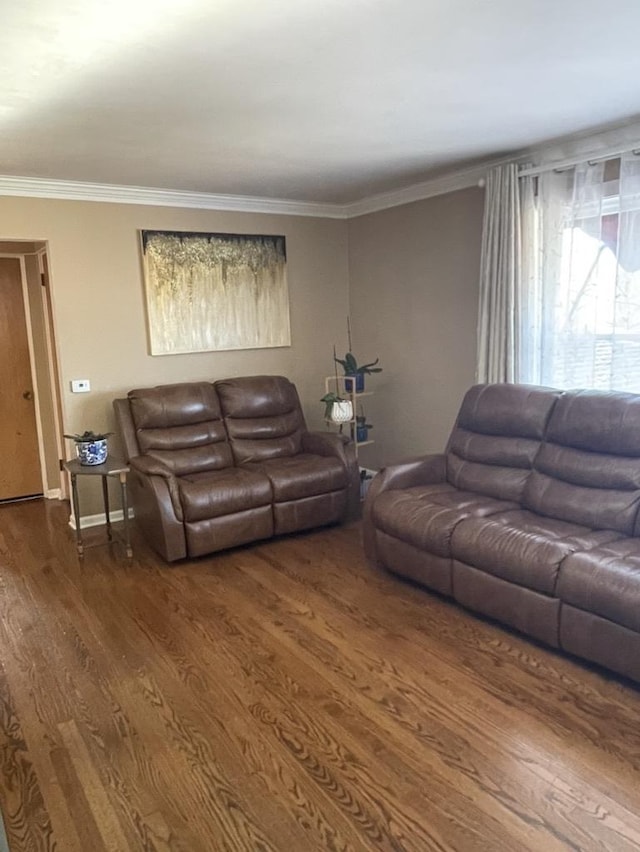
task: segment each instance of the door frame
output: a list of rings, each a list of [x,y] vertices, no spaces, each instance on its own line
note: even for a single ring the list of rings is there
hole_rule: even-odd
[[[43,492],[44,497],[48,499],[65,499],[68,495],[65,481],[61,472],[55,482],[50,482],[47,469],[47,461],[43,431],[40,401],[40,391],[37,380],[36,363],[32,317],[29,301],[25,256],[37,256],[48,253],[47,247],[36,251],[26,251],[22,253],[1,251],[2,242],[33,244],[33,242],[45,242],[38,240],[13,240],[0,238],[0,258],[18,259],[19,263],[22,295],[23,299],[31,378],[34,396],[34,409]],[[53,358],[57,360],[55,350],[55,342],[52,338],[53,320],[44,292],[41,296],[44,314],[45,342],[47,357],[47,363],[54,415],[54,426],[56,447],[60,459],[62,459],[62,435],[60,419],[60,390],[54,368]],[[38,256],[38,267],[41,272],[42,260]]]
[[[67,477],[62,474],[62,463],[66,456],[63,429],[62,390],[60,382],[60,369],[56,343],[55,328],[51,287],[51,264],[47,241],[43,241],[45,246],[35,252],[38,260],[38,268],[43,282],[46,263],[47,285],[41,288],[41,298],[44,318],[45,340],[47,355],[47,366],[51,391],[56,447],[60,470],[57,482],[57,487],[51,490],[45,497],[63,499],[68,499]]]

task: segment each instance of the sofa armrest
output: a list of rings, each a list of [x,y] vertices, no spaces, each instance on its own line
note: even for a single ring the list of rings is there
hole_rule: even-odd
[[[302,436],[302,448],[304,452],[325,456],[335,456],[345,461],[345,447],[349,443],[349,439],[345,436],[328,432],[305,432]]]
[[[359,469],[355,451],[355,445],[347,436],[328,432],[305,432],[302,437],[302,451],[314,454],[338,458],[343,464],[347,472],[347,503],[346,518],[350,520],[356,518],[359,513],[359,496],[360,490]]]
[[[113,405],[120,438],[126,461],[128,462],[131,458],[138,456],[140,451],[138,445],[135,427],[131,414],[130,404],[129,399],[114,399]]]
[[[410,488],[418,485],[437,484],[445,481],[445,454],[431,454],[423,456],[407,459],[395,464],[384,467],[377,473],[369,489],[368,494],[379,493],[384,490]]]
[[[165,480],[170,497],[172,506],[176,519],[181,522],[184,520],[177,479],[170,469],[160,461],[148,456],[137,456],[129,460],[130,467],[140,474],[147,477],[156,476]]]
[[[167,479],[161,476],[148,475],[140,472],[135,466],[131,466],[131,471],[128,479],[131,501],[135,511],[136,525],[141,529],[148,544],[168,562],[187,557],[187,546],[184,525],[176,516],[169,490]]]
[[[377,564],[375,534],[375,529],[372,516],[373,508],[377,496],[384,491],[394,489],[404,489],[420,485],[435,484],[444,482],[446,477],[445,454],[433,454],[405,460],[397,464],[382,468],[375,476],[369,487],[363,511],[363,541],[365,554],[372,563]]]

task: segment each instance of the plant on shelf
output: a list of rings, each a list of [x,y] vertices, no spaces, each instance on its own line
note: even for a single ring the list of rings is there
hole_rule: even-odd
[[[325,419],[337,423],[350,422],[353,418],[353,407],[351,401],[345,399],[334,392],[329,392],[322,397],[320,401],[325,403]]]
[[[364,389],[364,378],[366,374],[378,373],[382,372],[382,368],[377,366],[379,362],[379,357],[374,361],[359,366],[357,360],[352,351],[350,320],[347,316],[347,328],[349,349],[344,358],[337,358],[334,345],[334,361],[342,367],[345,377],[345,389],[349,392],[362,392]],[[348,380],[352,377],[352,381]]]
[[[74,441],[77,443],[98,441],[105,440],[114,433],[108,432],[95,432],[91,430],[88,430],[81,434],[80,433],[66,434],[63,436]]]
[[[342,424],[353,421],[354,410],[352,401],[340,396],[338,392],[339,388],[337,369],[335,362],[335,345],[334,348],[334,365],[335,383],[336,391],[329,391],[327,386],[327,391],[320,401],[325,402],[325,420],[340,424],[340,432],[342,432]]]
[[[372,424],[366,423],[366,416],[363,409],[361,409],[361,414],[356,416],[356,439],[358,443],[362,443],[368,441],[368,431],[373,428]]]
[[[64,434],[64,437],[74,441],[76,448],[76,454],[78,459],[82,465],[95,465],[105,463],[108,453],[107,438],[113,433],[109,432],[95,432],[92,430],[87,430],[82,433]]]

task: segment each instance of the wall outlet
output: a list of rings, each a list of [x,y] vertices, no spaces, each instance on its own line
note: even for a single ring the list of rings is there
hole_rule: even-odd
[[[82,380],[72,380],[70,384],[71,384],[71,391],[74,393],[82,393],[89,392],[91,388],[90,385],[90,380],[80,379]]]

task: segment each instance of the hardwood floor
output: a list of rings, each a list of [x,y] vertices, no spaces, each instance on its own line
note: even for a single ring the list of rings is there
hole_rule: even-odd
[[[393,850],[480,852],[640,849],[640,689],[556,654],[464,612],[456,606],[365,565],[356,526],[291,537],[169,568],[134,537],[134,561],[128,566],[117,548],[90,549],[82,565],[76,559],[66,505],[37,502],[0,506],[0,803],[12,852],[55,850],[59,852],[208,852],[244,850],[278,852]]]

